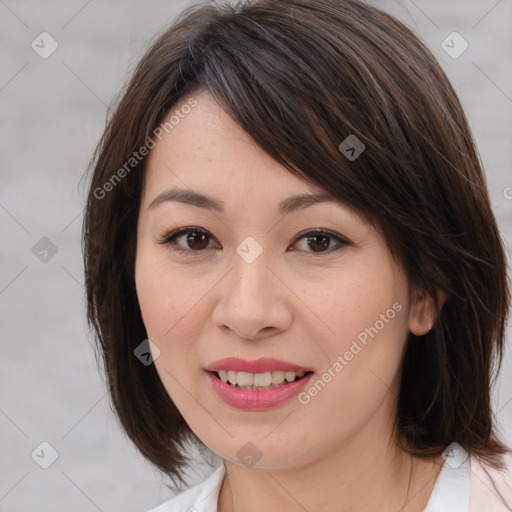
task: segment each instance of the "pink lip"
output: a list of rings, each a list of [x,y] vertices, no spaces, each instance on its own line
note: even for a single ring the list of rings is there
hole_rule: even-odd
[[[206,373],[214,390],[224,402],[233,407],[244,410],[249,410],[266,409],[280,405],[289,400],[303,389],[312,377],[313,373],[306,375],[302,378],[291,383],[284,384],[277,387],[265,390],[251,390],[235,387],[225,383],[211,371],[207,371]]]
[[[229,357],[215,361],[204,368],[209,372],[217,371],[222,369],[236,371],[242,371],[250,373],[263,373],[271,371],[292,371],[296,373],[311,371],[314,369],[312,368],[308,368],[292,363],[271,358],[260,358],[253,361],[249,361],[234,357]]]

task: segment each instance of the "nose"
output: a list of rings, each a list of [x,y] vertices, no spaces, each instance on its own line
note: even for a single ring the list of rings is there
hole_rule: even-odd
[[[250,264],[237,254],[233,258],[233,268],[223,280],[219,299],[214,308],[212,315],[212,321],[218,328],[238,338],[254,340],[275,335],[288,329],[292,322],[293,318],[290,301],[290,292],[279,277],[277,272],[269,266],[269,260],[263,254]]]

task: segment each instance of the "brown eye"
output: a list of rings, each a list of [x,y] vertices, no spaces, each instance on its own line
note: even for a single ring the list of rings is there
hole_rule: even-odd
[[[321,230],[317,231],[310,231],[300,235],[295,241],[298,242],[304,240],[306,241],[305,248],[306,246],[305,252],[320,254],[334,252],[329,250],[332,241],[337,242],[338,248],[349,245],[349,242],[340,236],[325,230]]]
[[[322,251],[329,248],[330,242],[330,237],[323,235],[316,235],[307,237],[307,242],[310,248],[315,252]]]
[[[205,234],[196,232],[188,233],[185,239],[187,246],[193,250],[199,250],[207,248],[209,239],[209,236]]]
[[[207,232],[199,228],[184,228],[172,232],[157,243],[169,246],[173,250],[180,253],[192,253],[196,252],[199,253],[209,248],[209,241],[213,238]]]

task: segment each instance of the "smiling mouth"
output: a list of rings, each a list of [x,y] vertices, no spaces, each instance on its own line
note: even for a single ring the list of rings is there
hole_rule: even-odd
[[[304,378],[313,373],[313,371],[301,372],[291,372],[275,371],[256,374],[245,372],[241,372],[222,370],[210,372],[218,379],[231,387],[249,390],[258,390],[260,391],[274,388],[287,386]]]

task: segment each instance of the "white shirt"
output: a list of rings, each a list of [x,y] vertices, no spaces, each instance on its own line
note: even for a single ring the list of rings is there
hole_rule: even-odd
[[[468,458],[465,451],[458,445],[454,444],[452,453],[445,461],[437,479],[427,506],[423,512],[508,512],[512,510],[504,504],[486,473],[486,470],[491,473],[499,491],[508,504],[512,507],[512,476],[510,472],[511,466],[507,465],[507,471],[503,474],[483,465],[474,458]],[[148,512],[217,512],[217,504],[221,486],[226,472],[223,462],[206,479]]]

